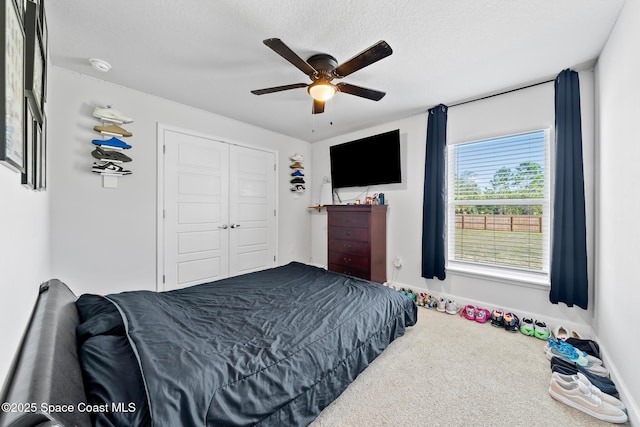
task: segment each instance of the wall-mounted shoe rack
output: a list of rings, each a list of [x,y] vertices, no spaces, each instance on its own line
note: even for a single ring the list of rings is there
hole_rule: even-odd
[[[290,157],[291,162],[292,162],[290,166],[291,170],[291,181],[290,179],[291,187],[291,191],[295,193],[304,193],[306,190],[306,186],[304,176],[303,156],[300,154],[295,154]]]
[[[102,175],[104,188],[117,188],[117,177],[131,175],[132,171],[124,167],[133,159],[123,152],[133,147],[122,139],[130,137],[134,134],[120,126],[133,122],[133,119],[124,115],[110,106],[106,107],[97,107],[94,109],[93,116],[102,122],[101,124],[94,126],[93,130],[102,136],[91,141],[95,148],[91,153],[95,160],[90,171]]]

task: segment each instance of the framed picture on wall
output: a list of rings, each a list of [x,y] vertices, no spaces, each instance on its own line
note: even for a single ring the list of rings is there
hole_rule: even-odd
[[[38,13],[37,4],[30,1],[28,1],[25,19],[25,92],[28,101],[32,107],[32,111],[36,120],[42,123],[43,106],[44,72],[46,64],[41,39],[39,35],[38,24]]]
[[[49,48],[48,47],[48,26],[46,16],[44,12],[44,2],[45,1],[41,0],[40,5],[40,18],[39,25],[41,46],[43,53],[44,62],[43,79],[43,103],[46,103],[47,99],[47,74],[48,76],[46,65],[48,61]]]
[[[34,120],[30,105],[25,102],[25,125],[24,129],[25,141],[25,165],[24,170],[22,173],[22,184],[29,189],[36,189],[36,180],[35,169],[36,165],[35,150],[35,127],[38,123]]]
[[[24,96],[24,33],[20,10],[17,3],[12,0],[6,0],[0,10],[0,20],[2,24],[1,32],[3,36],[0,70],[4,81],[0,95],[0,122],[3,123],[0,139],[0,162],[19,172],[24,172],[24,125],[25,121]]]
[[[36,145],[38,149],[37,166],[37,189],[43,191],[47,189],[47,149],[46,128],[47,122],[46,117],[44,115],[41,123],[34,122],[35,128]]]

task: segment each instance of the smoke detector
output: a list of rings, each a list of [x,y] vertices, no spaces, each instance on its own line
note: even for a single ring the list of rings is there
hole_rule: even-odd
[[[101,59],[95,58],[90,58],[89,61],[92,67],[97,70],[103,72],[107,72],[111,69],[111,65],[107,62]]]

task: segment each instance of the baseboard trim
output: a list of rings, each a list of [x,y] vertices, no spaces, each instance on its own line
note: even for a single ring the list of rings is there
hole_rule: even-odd
[[[611,378],[614,382],[619,393],[620,398],[626,406],[629,420],[631,426],[640,426],[640,409],[637,402],[633,400],[632,395],[624,379],[620,374],[616,366],[610,358],[606,348],[602,345],[602,341],[598,339],[596,335],[593,334],[594,340],[599,343],[601,356],[604,365],[609,369]]]

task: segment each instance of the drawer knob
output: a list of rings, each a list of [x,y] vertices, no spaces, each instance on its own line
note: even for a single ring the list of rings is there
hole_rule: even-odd
[[[346,258],[345,256],[344,261],[348,263],[352,261],[351,258]]]
[[[343,246],[345,247],[343,248],[350,249],[352,248],[352,245],[348,244],[344,244]]]
[[[351,231],[345,231],[345,236],[351,236],[352,232],[351,234]]]

